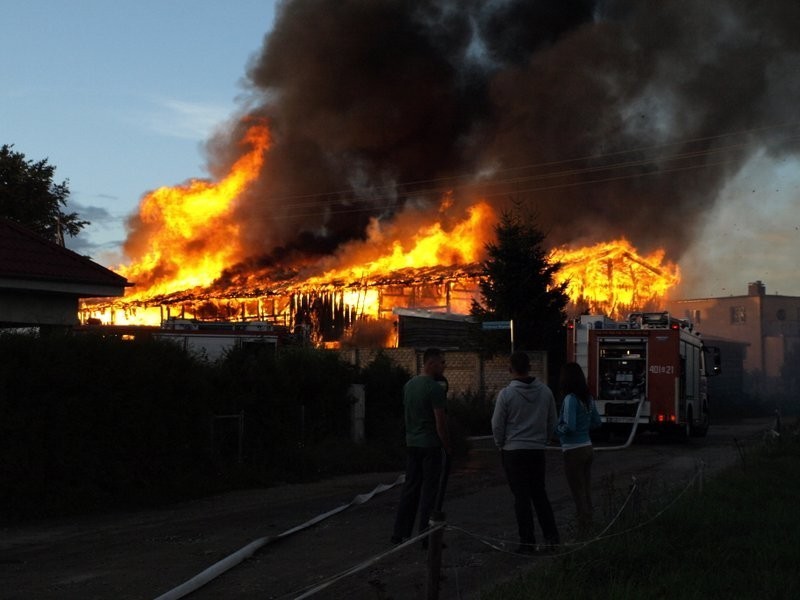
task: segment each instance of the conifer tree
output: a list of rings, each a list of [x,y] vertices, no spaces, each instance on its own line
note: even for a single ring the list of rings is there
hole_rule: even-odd
[[[518,210],[503,213],[499,222],[495,227],[496,240],[486,245],[488,259],[484,261],[481,281],[479,285],[482,302],[473,301],[470,313],[481,321],[513,320],[515,344],[515,349],[526,350],[556,350],[563,347],[564,329],[566,318],[565,308],[568,302],[566,283],[555,284],[554,276],[561,264],[548,262],[548,253],[543,246],[546,236],[536,225],[533,216],[523,215]]]

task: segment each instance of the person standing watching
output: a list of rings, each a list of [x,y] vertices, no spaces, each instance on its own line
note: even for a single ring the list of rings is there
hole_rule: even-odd
[[[452,453],[445,409],[446,391],[444,375],[445,361],[443,352],[436,348],[428,348],[423,355],[423,374],[413,377],[404,385],[404,415],[407,451],[406,476],[397,511],[391,542],[397,544],[412,536],[415,519],[419,515],[418,531],[422,533],[427,529],[440,481],[445,456],[442,452]]]
[[[593,447],[589,432],[600,426],[601,420],[594,401],[590,394],[582,368],[576,363],[572,362],[564,365],[560,378],[560,391],[564,396],[561,414],[556,430],[559,436],[563,453],[565,474],[576,506],[579,536],[585,536],[590,530],[592,525],[591,468],[593,461]]]
[[[520,541],[517,552],[528,554],[536,552],[533,512],[534,508],[547,545],[552,549],[560,543],[559,536],[552,508],[545,489],[546,461],[545,450],[556,425],[556,410],[554,397],[548,386],[530,375],[530,360],[525,352],[514,352],[510,359],[511,382],[498,393],[491,421],[494,440],[501,452],[502,462],[514,500],[514,506]]]

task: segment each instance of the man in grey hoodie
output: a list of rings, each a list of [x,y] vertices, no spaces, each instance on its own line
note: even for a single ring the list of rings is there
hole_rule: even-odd
[[[517,552],[529,554],[542,550],[552,549],[559,544],[559,537],[552,508],[545,490],[546,447],[554,431],[557,418],[554,396],[548,386],[530,375],[530,359],[524,352],[513,352],[510,361],[511,382],[498,393],[492,419],[492,430],[495,443],[501,450],[502,462],[514,500],[514,505],[520,540]],[[538,548],[535,544],[534,524],[532,505],[535,510],[547,546]]]

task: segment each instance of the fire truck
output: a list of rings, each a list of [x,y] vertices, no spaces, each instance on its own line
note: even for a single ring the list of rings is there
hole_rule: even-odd
[[[663,433],[676,433],[687,439],[691,436],[705,436],[710,423],[707,377],[721,373],[719,348],[705,345],[690,322],[674,318],[667,312],[632,313],[626,321],[618,322],[601,315],[583,315],[568,322],[567,358],[583,368],[603,423],[599,433],[605,435],[614,432],[628,435],[636,422],[638,431],[648,430]]]

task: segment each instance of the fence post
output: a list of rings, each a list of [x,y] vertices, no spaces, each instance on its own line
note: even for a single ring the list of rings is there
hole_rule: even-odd
[[[438,600],[439,596],[440,576],[442,556],[442,541],[445,528],[441,527],[431,533],[428,538],[427,573],[426,600]],[[436,510],[432,512],[429,524],[430,527],[443,524],[445,520],[445,513]]]
[[[364,443],[365,437],[365,388],[364,384],[352,384],[349,389],[348,394],[351,400],[350,415],[351,419],[351,440],[358,445]]]
[[[440,581],[442,542],[444,531],[443,526],[430,534],[428,538],[428,567],[427,590],[427,600],[438,600],[439,586]],[[445,521],[445,515],[443,511],[443,503],[451,467],[451,456],[443,451],[442,456],[442,469],[437,492],[434,502],[434,507],[429,522],[429,526],[443,525]]]

